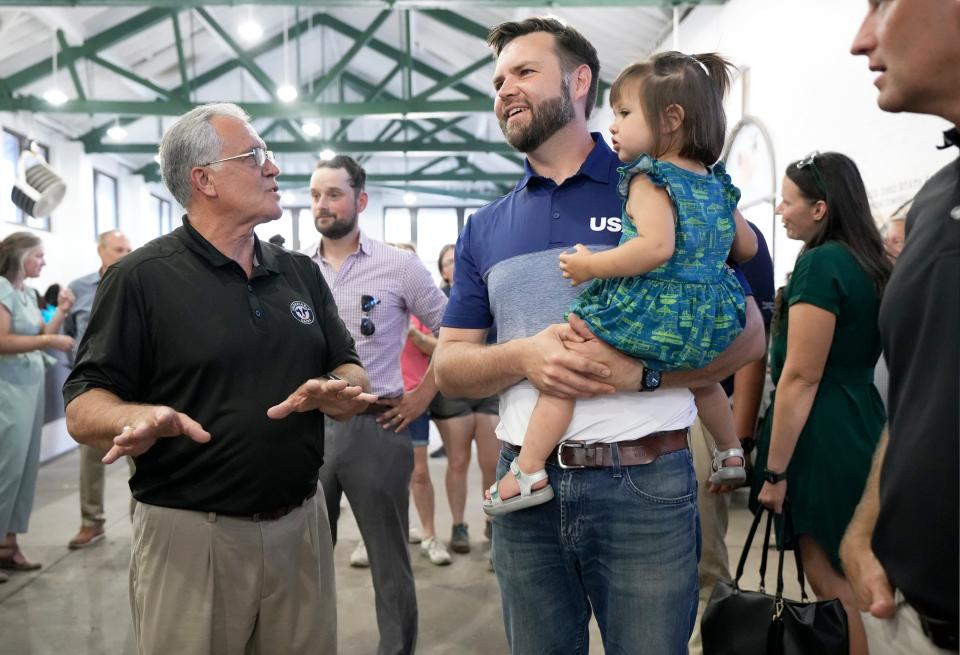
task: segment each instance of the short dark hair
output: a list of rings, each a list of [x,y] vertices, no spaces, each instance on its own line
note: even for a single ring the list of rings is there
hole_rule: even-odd
[[[333,169],[343,169],[347,171],[350,185],[357,195],[365,189],[366,175],[365,169],[351,157],[347,155],[338,155],[328,160],[319,160],[315,168],[317,170],[326,168]]]
[[[827,209],[816,234],[804,247],[801,253],[831,240],[839,241],[847,247],[862,268],[872,279],[877,289],[882,292],[892,272],[892,265],[886,254],[882,239],[874,222],[866,190],[857,165],[848,157],[838,152],[827,152],[813,155],[804,160],[790,163],[784,173],[798,188],[802,196],[811,202],[824,201]]]
[[[629,65],[619,75],[611,87],[610,102],[613,107],[625,93],[639,90],[642,110],[655,139],[654,153],[646,153],[656,157],[662,155],[670,145],[664,144],[661,126],[664,111],[673,104],[683,108],[684,116],[682,128],[684,141],[679,152],[680,156],[693,159],[709,166],[719,160],[725,139],[726,121],[723,98],[731,83],[731,70],[735,68],[728,60],[714,53],[691,55],[672,51],[657,54],[648,60]]]
[[[555,50],[564,72],[568,74],[581,65],[586,64],[591,70],[591,85],[586,98],[585,117],[589,119],[592,109],[596,104],[598,92],[600,65],[596,49],[579,31],[563,24],[556,19],[540,17],[532,17],[521,21],[510,21],[502,23],[492,28],[487,35],[486,42],[498,58],[505,46],[518,37],[538,32],[544,32],[554,35]]]

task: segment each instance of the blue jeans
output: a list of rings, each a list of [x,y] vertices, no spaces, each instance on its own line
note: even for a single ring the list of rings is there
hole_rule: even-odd
[[[664,455],[648,465],[567,470],[548,465],[547,470],[556,495],[549,503],[494,518],[493,559],[500,589],[507,638],[514,655],[588,653],[588,623],[592,611],[596,616],[607,654],[685,655],[697,612],[700,533],[696,502],[697,484],[690,451],[685,449]],[[515,453],[503,449],[498,464],[498,478],[506,472]]]

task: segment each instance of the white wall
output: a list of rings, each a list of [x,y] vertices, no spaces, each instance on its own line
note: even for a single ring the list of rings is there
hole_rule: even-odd
[[[159,228],[151,201],[151,193],[167,199],[172,197],[160,185],[148,184],[139,176],[132,175],[130,169],[114,158],[106,155],[85,155],[82,145],[45,128],[25,114],[0,113],[0,126],[35,139],[49,146],[51,155],[50,164],[63,178],[67,186],[67,193],[62,203],[51,215],[51,231],[33,230],[17,224],[0,222],[0,239],[12,232],[26,229],[36,233],[43,241],[47,265],[39,278],[27,282],[42,293],[50,284],[57,282],[63,285],[98,268],[101,264],[96,253],[96,239],[94,219],[93,168],[115,177],[118,181],[119,225],[136,247],[157,236]],[[74,443],[67,433],[64,420],[60,418],[47,423],[43,430],[41,457],[44,461],[74,447]],[[10,188],[1,188],[0,201],[9,202]],[[174,200],[174,226],[179,224],[178,206]]]
[[[814,150],[843,152],[855,160],[860,168],[878,221],[887,218],[892,210],[915,193],[926,178],[956,155],[935,149],[949,125],[941,119],[915,115],[894,115],[881,111],[876,104],[877,91],[865,57],[853,57],[848,51],[868,5],[864,0],[837,2],[829,0],[733,0],[722,6],[698,6],[680,26],[680,50],[690,53],[719,51],[739,66],[750,68],[749,109],[770,131],[774,146],[778,181],[786,165]],[[800,244],[789,241],[777,219],[777,284],[782,284],[786,272],[792,269]],[[731,128],[740,116],[729,116]],[[672,40],[668,38],[664,47],[672,47]]]
[[[100,263],[96,253],[96,232],[94,220],[93,172],[95,168],[118,180],[119,226],[129,237],[135,248],[158,236],[158,227],[151,201],[151,193],[169,200],[172,196],[160,185],[147,183],[117,159],[106,155],[86,155],[80,142],[71,141],[45,128],[22,114],[0,113],[0,126],[32,137],[50,147],[52,167],[62,176],[67,186],[67,193],[62,203],[51,215],[51,232],[34,231],[43,239],[47,265],[39,278],[29,283],[42,292],[49,285],[55,282],[66,284],[74,279],[97,269]],[[0,223],[0,238],[25,227],[10,223]],[[174,226],[179,224],[179,207],[174,200]],[[9,198],[9,189],[0,189],[3,202]]]

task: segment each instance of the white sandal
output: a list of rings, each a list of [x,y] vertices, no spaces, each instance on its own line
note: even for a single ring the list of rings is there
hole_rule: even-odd
[[[713,473],[709,478],[709,482],[718,485],[739,485],[746,481],[746,471],[743,464],[735,466],[726,466],[722,463],[727,459],[733,457],[739,457],[745,464],[746,458],[743,449],[739,447],[735,447],[721,451],[719,451],[714,448],[712,466]]]
[[[534,490],[533,485],[549,479],[547,472],[543,469],[530,473],[524,473],[519,467],[518,460],[514,459],[510,465],[510,471],[515,475],[521,493],[505,500],[499,496],[499,479],[489,489],[490,499],[485,499],[483,505],[484,512],[489,515],[501,515],[549,502],[554,496],[554,492],[549,483],[544,487]]]

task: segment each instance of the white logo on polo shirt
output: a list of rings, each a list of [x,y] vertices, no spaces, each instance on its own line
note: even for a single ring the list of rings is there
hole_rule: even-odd
[[[616,216],[608,217],[597,217],[595,216],[590,218],[590,227],[592,231],[601,231],[606,230],[612,232],[620,232],[622,228],[621,217]]]
[[[314,311],[308,304],[302,301],[295,301],[291,303],[290,308],[291,314],[299,321],[304,324],[312,324],[315,319]]]

